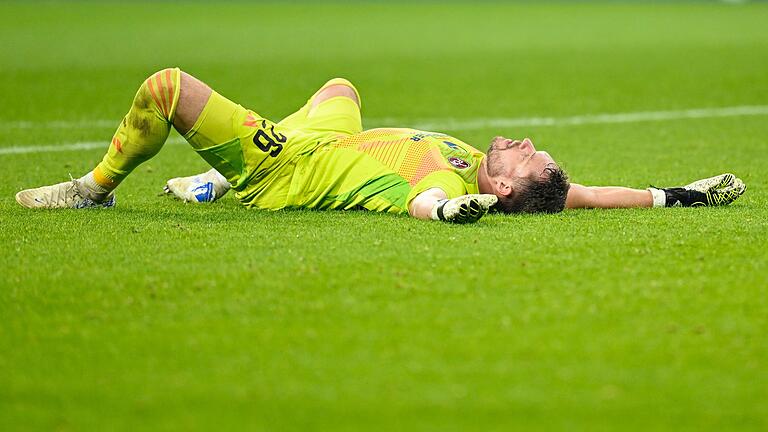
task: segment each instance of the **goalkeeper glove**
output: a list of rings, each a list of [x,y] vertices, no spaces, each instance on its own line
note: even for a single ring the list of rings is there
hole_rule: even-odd
[[[649,187],[648,190],[653,194],[653,207],[686,207],[709,206],[721,206],[730,204],[745,192],[746,186],[743,181],[731,174],[727,173],[694,182],[683,187],[663,188]]]
[[[469,194],[460,196],[456,198],[439,200],[432,209],[431,216],[432,220],[439,220],[456,223],[472,223],[478,220],[489,211],[489,209],[499,200],[494,194]]]

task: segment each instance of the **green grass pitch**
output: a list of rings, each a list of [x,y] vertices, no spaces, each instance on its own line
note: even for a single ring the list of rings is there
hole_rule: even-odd
[[[483,127],[490,120],[768,105],[768,4],[711,2],[595,3],[274,3],[3,3],[0,13],[0,430],[545,430],[767,430],[768,421],[768,114],[603,123]],[[178,65],[237,102],[275,120],[292,112],[324,81],[337,75],[352,79],[362,92],[365,126],[454,123],[446,131],[484,150],[493,135],[528,136],[560,161],[575,183],[670,187],[731,170],[747,182],[747,194],[728,208],[592,211],[569,211],[549,216],[489,216],[473,226],[454,226],[366,212],[258,211],[241,208],[231,195],[210,206],[186,205],[158,195],[166,179],[207,169],[205,163],[176,138],[118,189],[118,208],[104,211],[26,211],[12,197],[18,190],[79,176],[97,163],[140,82],[155,70]]]

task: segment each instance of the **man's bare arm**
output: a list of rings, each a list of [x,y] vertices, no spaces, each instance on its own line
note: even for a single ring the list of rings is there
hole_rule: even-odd
[[[726,173],[706,179],[702,179],[682,187],[662,188],[650,187],[645,190],[634,189],[622,187],[589,187],[578,184],[571,184],[566,201],[566,208],[617,208],[662,207],[720,206],[730,204],[746,191],[745,183],[732,174]]]
[[[447,195],[441,188],[431,188],[417,195],[412,201],[409,207],[409,214],[417,219],[428,220],[432,219],[432,209],[437,205],[440,200],[447,199]]]
[[[650,190],[643,190],[620,187],[592,187],[571,183],[566,200],[566,208],[620,208],[653,207],[653,198]]]

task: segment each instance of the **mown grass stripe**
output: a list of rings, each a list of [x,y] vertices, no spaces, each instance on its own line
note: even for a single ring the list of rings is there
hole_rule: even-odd
[[[575,126],[591,124],[606,124],[667,121],[724,117],[755,116],[768,115],[768,105],[757,105],[753,106],[741,106],[660,111],[646,111],[619,113],[578,115],[566,117],[481,118],[471,119],[459,119],[447,118],[410,121],[394,118],[367,119],[366,125],[379,127],[406,126],[428,130],[469,130],[495,127],[493,128],[564,126]],[[91,141],[52,145],[11,146],[0,149],[0,155],[58,152],[95,149],[105,145],[102,141]],[[0,128],[11,129],[25,129],[33,127],[56,128],[66,129],[73,128],[101,127],[108,124],[113,126],[116,121],[95,120],[91,122],[84,121],[70,122],[63,121],[45,122],[38,124],[27,121],[0,121]],[[177,139],[172,141],[176,143],[185,141]]]

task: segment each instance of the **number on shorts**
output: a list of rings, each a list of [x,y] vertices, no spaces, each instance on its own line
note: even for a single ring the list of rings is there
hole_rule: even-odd
[[[268,152],[271,157],[276,157],[283,149],[283,144],[288,140],[286,136],[275,131],[273,124],[271,127],[271,136],[263,129],[258,130],[253,138],[253,142],[258,148],[264,152]]]

